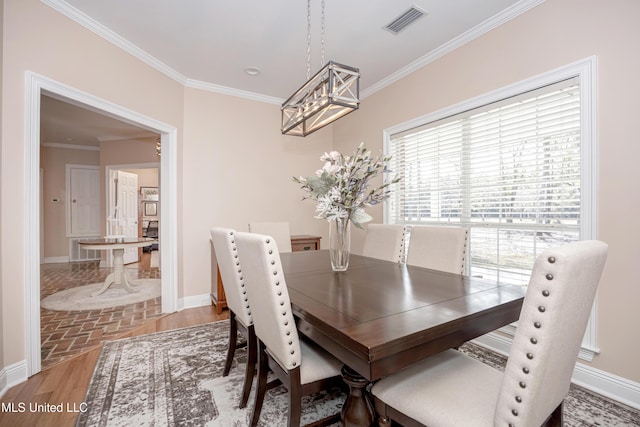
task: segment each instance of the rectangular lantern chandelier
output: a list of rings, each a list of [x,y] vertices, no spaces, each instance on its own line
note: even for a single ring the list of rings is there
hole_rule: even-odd
[[[283,134],[297,136],[306,136],[351,112],[359,108],[359,69],[329,61],[325,66],[287,100],[281,107],[282,117],[281,130]]]

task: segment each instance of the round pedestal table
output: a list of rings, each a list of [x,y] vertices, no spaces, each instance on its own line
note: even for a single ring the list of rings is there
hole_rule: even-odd
[[[91,296],[96,296],[101,294],[107,290],[112,284],[121,284],[130,292],[137,292],[131,285],[125,273],[124,264],[124,254],[126,249],[150,246],[158,241],[152,238],[101,238],[96,239],[81,240],[78,243],[81,247],[88,250],[108,250],[112,251],[113,259],[113,270],[106,278],[102,287],[98,290],[92,293]]]

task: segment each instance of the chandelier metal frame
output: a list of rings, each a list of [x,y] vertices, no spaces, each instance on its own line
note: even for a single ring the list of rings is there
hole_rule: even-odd
[[[311,30],[310,4],[311,0],[307,0],[307,77],[308,81],[284,102],[281,107],[281,130],[282,134],[304,137],[359,108],[359,82],[360,74],[359,69],[331,61],[327,62],[313,77],[309,79],[310,71]],[[325,4],[324,0],[322,0],[322,11],[321,64],[324,63],[324,28]]]

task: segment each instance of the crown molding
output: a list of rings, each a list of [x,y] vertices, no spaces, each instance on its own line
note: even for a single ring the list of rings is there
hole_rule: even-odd
[[[361,92],[361,100],[381,90],[453,51],[476,39],[535,7],[543,3],[546,0],[521,0],[521,1],[493,16],[473,28],[435,49],[404,67],[385,77]]]
[[[40,144],[44,147],[52,148],[69,149],[79,150],[96,151],[100,151],[100,147],[94,146],[74,144],[48,142]]]
[[[196,80],[187,79],[185,86],[192,88],[213,92],[239,97],[271,104],[283,105],[284,99],[260,94],[224,86],[218,85]]]

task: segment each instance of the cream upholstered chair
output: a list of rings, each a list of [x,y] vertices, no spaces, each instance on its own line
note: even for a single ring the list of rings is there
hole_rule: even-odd
[[[299,426],[301,415],[301,402],[302,396],[328,389],[333,386],[345,386],[340,375],[342,363],[315,345],[299,339],[282,268],[277,245],[273,237],[251,233],[236,233],[236,239],[240,256],[243,260],[243,273],[252,309],[256,334],[258,339],[258,377],[251,426],[256,426],[259,420],[262,405],[267,386],[266,382],[268,370],[272,370],[288,391],[289,402],[288,411],[288,426]],[[339,414],[335,414],[314,425],[327,425],[339,421]]]
[[[225,293],[230,314],[230,326],[228,350],[223,375],[228,376],[231,367],[236,348],[238,348],[237,339],[238,329],[246,339],[247,351],[247,360],[243,390],[239,407],[243,408],[246,406],[251,389],[257,360],[257,346],[252,317],[245,286],[241,272],[241,266],[235,242],[235,230],[225,228],[213,227],[210,232]]]
[[[454,350],[447,350],[376,383],[372,389],[379,417],[379,426],[390,426],[389,417],[405,426],[518,426],[527,427],[544,425],[562,426],[562,403],[569,390],[572,373],[608,251],[608,245],[598,241],[580,241],[544,251],[536,260],[521,312],[516,332],[504,373]]]
[[[281,253],[292,252],[290,228],[288,222],[253,222],[249,224],[249,232],[272,236],[275,240]]]
[[[401,262],[404,248],[404,241],[406,226],[398,224],[369,224],[367,227],[362,255],[369,257],[395,262]]]
[[[406,259],[406,263],[410,265],[459,274],[464,273],[464,266],[468,234],[468,229],[463,227],[447,226],[412,226],[410,231],[408,253]]]

